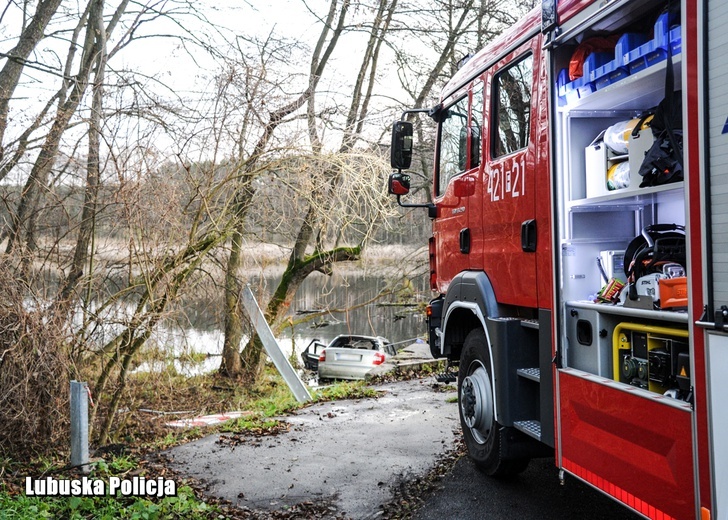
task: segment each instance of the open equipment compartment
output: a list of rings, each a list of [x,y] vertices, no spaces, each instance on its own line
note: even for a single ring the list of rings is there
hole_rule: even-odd
[[[629,497],[639,496],[645,504],[667,504],[651,518],[688,518],[693,514],[691,496],[678,500],[692,484],[692,452],[691,441],[692,403],[687,313],[673,307],[666,311],[650,294],[626,301],[623,295],[617,303],[596,303],[598,293],[610,277],[629,283],[624,267],[631,246],[646,228],[659,228],[658,224],[686,225],[684,182],[640,188],[639,165],[651,142],[628,140],[627,150],[609,151],[596,137],[609,127],[623,121],[639,118],[665,97],[669,32],[680,28],[668,26],[661,15],[666,3],[648,0],[644,2],[612,2],[620,6],[591,24],[576,20],[554,42],[552,70],[557,84],[554,107],[557,278],[556,317],[561,322],[557,366],[560,452],[558,456],[559,466],[631,505]],[[567,93],[563,71],[578,45],[593,35],[619,34],[619,51],[614,55],[595,58],[586,66],[589,76],[579,81],[579,91]],[[629,183],[608,183],[607,173],[617,164],[628,171]],[[676,51],[671,59],[675,77],[674,90],[680,90],[682,59]],[[652,133],[650,129],[642,129],[640,139]],[[659,34],[653,34],[659,17]]]
[[[653,139],[649,128],[644,128],[634,137],[626,137],[628,150],[613,151],[599,137],[608,128],[623,121],[636,120],[658,105],[665,95],[668,45],[673,42],[671,49],[676,91],[680,90],[681,67],[679,18],[670,26],[661,2],[645,2],[638,11],[600,22],[556,43],[554,51],[554,76],[557,82],[555,106],[557,236],[559,241],[558,302],[559,319],[564,323],[560,361],[563,368],[609,378],[615,385],[640,386],[642,398],[664,400],[663,394],[686,402],[687,392],[667,392],[666,383],[677,385],[674,373],[660,385],[643,383],[643,379],[622,377],[621,363],[630,364],[634,357],[637,369],[645,364],[663,362],[670,345],[679,345],[682,362],[687,344],[687,314],[679,309],[663,310],[640,296],[639,303],[625,302],[625,295],[618,304],[595,303],[597,295],[606,282],[603,261],[622,258],[631,241],[640,235],[644,228],[657,224],[685,225],[685,198],[683,182],[640,188],[639,166]],[[616,54],[593,56],[585,60],[585,75],[579,83],[576,95],[566,82],[565,71],[577,46],[592,36],[619,35]],[[633,324],[632,329],[653,324],[668,332],[664,350],[654,346],[655,354],[638,357],[627,355],[626,342],[621,350],[613,346],[621,338],[642,338],[641,332],[630,332],[627,323]],[[621,168],[629,171],[629,183],[616,188],[607,182],[611,167],[623,162]],[[610,265],[610,274],[627,283],[627,276]],[[689,377],[689,367],[680,366],[681,370]],[[607,81],[601,74],[610,74],[613,80]],[[676,357],[667,361],[668,365],[676,364]],[[657,346],[660,340],[656,337],[650,344]],[[587,82],[600,82],[598,87]]]

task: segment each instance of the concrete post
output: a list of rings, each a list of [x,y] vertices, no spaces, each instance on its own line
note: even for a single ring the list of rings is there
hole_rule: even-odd
[[[89,473],[88,418],[88,386],[86,382],[71,381],[70,386],[70,414],[71,424],[70,428],[71,444],[71,465],[79,468],[83,474]]]

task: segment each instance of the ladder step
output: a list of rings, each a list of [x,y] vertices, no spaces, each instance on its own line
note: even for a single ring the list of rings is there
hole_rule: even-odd
[[[517,369],[517,375],[536,382],[540,382],[540,368],[523,368],[521,369]]]
[[[540,441],[541,439],[541,425],[539,421],[514,421],[514,427],[520,431]]]

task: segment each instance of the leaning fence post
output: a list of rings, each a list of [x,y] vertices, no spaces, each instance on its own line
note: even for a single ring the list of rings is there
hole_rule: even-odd
[[[73,380],[70,384],[70,414],[71,424],[70,428],[71,444],[71,466],[78,467],[84,475],[89,472],[88,422],[88,385],[84,382],[80,382]]]

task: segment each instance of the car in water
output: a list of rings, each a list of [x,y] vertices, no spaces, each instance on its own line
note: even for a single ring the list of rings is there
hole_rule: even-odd
[[[321,348],[321,342],[317,340],[312,341],[302,355],[305,366],[313,366],[312,356],[318,351],[318,357],[316,361],[316,368],[320,380],[335,379],[357,380],[364,379],[367,373],[377,366],[382,364],[397,353],[396,348],[386,338],[375,336],[349,335],[339,335],[323,348]]]

